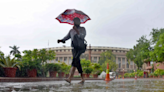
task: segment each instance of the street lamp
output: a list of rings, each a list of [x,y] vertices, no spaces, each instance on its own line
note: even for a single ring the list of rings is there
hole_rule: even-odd
[[[135,79],[137,79],[137,77],[136,72],[135,75]],[[135,72],[135,70],[133,71]]]
[[[123,80],[124,78],[124,68],[123,70]]]

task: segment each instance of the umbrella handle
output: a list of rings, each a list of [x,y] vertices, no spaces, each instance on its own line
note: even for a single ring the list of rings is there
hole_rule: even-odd
[[[78,35],[79,33],[79,32],[75,26],[73,26],[73,28],[77,33]]]

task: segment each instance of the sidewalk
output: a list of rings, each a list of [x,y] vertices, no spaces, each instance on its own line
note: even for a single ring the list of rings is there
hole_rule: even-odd
[[[139,79],[157,79],[164,80],[164,78],[136,78]],[[126,79],[136,79],[134,78],[123,78]],[[120,79],[122,79],[121,77]],[[118,78],[118,80],[119,80],[119,79]]]
[[[21,77],[0,77],[0,82],[32,82],[45,81],[61,81],[65,79],[66,78],[42,78],[38,77],[34,78],[25,77],[27,78]],[[99,78],[85,78],[85,80],[103,80],[105,79]],[[81,78],[74,78],[71,80],[81,80]]]

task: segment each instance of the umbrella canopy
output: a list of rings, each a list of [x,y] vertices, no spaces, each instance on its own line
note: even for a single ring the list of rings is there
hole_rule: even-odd
[[[80,20],[81,24],[84,24],[86,21],[91,20],[88,15],[87,15],[81,11],[73,9],[68,9],[66,10],[56,18],[60,23],[65,23],[69,24],[74,25],[73,19],[76,17],[78,17]]]

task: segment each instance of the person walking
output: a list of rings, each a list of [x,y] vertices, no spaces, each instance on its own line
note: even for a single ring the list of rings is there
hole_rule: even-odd
[[[144,78],[146,78],[146,72],[144,70]]]
[[[58,43],[62,42],[63,43],[71,38],[72,41],[71,45],[72,49],[72,53],[73,57],[71,71],[70,69],[69,77],[66,79],[65,80],[66,82],[71,83],[71,80],[74,75],[74,73],[76,69],[76,67],[81,76],[81,82],[78,83],[80,84],[84,84],[84,80],[85,82],[82,69],[80,61],[80,55],[86,51],[83,49],[75,48],[75,44],[77,43],[75,40],[79,41],[75,38],[79,37],[80,39],[84,39],[86,35],[86,31],[85,28],[80,26],[81,23],[79,18],[77,17],[73,19],[74,24],[73,27],[69,32],[64,38],[57,41]]]

